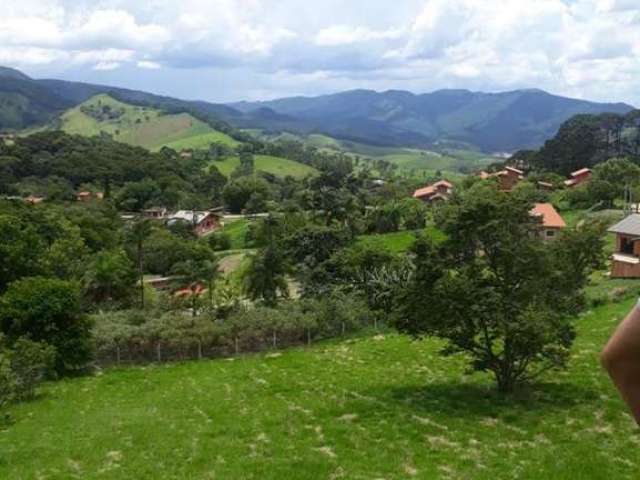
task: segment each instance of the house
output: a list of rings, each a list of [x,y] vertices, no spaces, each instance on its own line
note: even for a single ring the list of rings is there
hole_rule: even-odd
[[[592,171],[588,168],[583,168],[573,172],[569,176],[572,177],[564,182],[565,186],[569,188],[572,188],[589,181],[592,175]]]
[[[76,197],[77,201],[83,202],[87,202],[91,200],[91,192],[87,191],[82,191],[78,193],[77,193]]]
[[[193,231],[196,235],[201,236],[211,232],[215,230],[221,226],[221,217],[217,212],[205,211],[179,210],[168,218],[167,224],[171,225],[177,222],[187,222],[193,226]]]
[[[97,192],[93,194],[89,191],[82,191],[78,193],[77,192],[76,197],[77,201],[82,202],[89,202],[94,196],[96,200],[101,200],[105,197],[104,196],[103,192]]]
[[[147,209],[146,209],[142,211],[142,213],[143,217],[153,219],[164,219],[167,215],[167,209],[163,207],[155,207]]]
[[[505,167],[503,170],[493,173],[482,171],[479,175],[481,179],[498,178],[501,191],[510,192],[515,186],[519,182],[524,179],[524,173],[523,171],[513,167]]]
[[[540,234],[544,240],[550,240],[556,237],[559,232],[566,227],[566,223],[551,203],[536,203],[531,211],[530,210],[531,215],[541,219]]]
[[[542,190],[548,191],[552,191],[554,190],[554,186],[552,183],[543,181],[538,181],[537,184],[538,188],[539,188]]]
[[[445,180],[440,180],[440,181],[422,188],[418,189],[414,192],[413,197],[422,201],[430,203],[432,202],[448,200],[453,190],[453,185],[449,182]]]
[[[30,195],[26,197],[25,196],[24,201],[25,203],[34,205],[37,204],[41,203],[44,201],[44,197],[32,195]]]
[[[633,214],[628,216],[623,220],[610,228],[608,231],[616,234],[616,239],[614,253],[612,257],[612,263],[611,278],[640,278],[640,214]]]

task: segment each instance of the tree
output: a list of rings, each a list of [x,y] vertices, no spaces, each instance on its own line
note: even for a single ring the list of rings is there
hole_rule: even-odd
[[[276,305],[279,296],[288,297],[288,284],[286,278],[288,270],[284,256],[282,251],[276,242],[272,242],[258,253],[251,258],[251,261],[244,275],[244,282],[245,290],[251,299],[255,300],[262,299],[267,306],[272,306]]]
[[[215,281],[219,275],[218,264],[214,257],[210,254],[209,258],[194,258],[178,263],[173,267],[172,272],[175,277],[175,281],[181,286],[189,289],[191,298],[193,316],[197,316],[197,299],[200,293],[200,287],[206,284],[209,299],[209,303],[212,308],[213,304],[213,297],[215,286]]]
[[[41,277],[27,277],[12,283],[0,300],[0,327],[11,345],[21,337],[26,337],[35,342],[43,342],[56,348],[54,368],[58,374],[65,374],[83,367],[92,359],[92,348],[90,332],[90,323],[80,310],[80,291],[75,284],[66,281]]]
[[[228,208],[233,212],[237,213],[241,212],[254,194],[259,195],[261,199],[268,199],[272,196],[269,185],[264,179],[253,177],[240,177],[228,183],[223,190],[223,199]]]
[[[83,283],[85,294],[89,296],[94,302],[100,302],[124,299],[130,297],[135,285],[137,275],[134,267],[124,251],[120,250],[114,250],[110,251],[101,251],[94,256],[85,272]]]
[[[427,238],[420,239],[414,247],[415,271],[409,287],[398,299],[398,310],[394,323],[399,330],[417,337],[436,336],[446,340],[445,355],[464,352],[470,357],[472,369],[492,372],[501,392],[512,392],[519,384],[536,378],[545,371],[565,367],[575,334],[572,319],[582,306],[578,299],[589,275],[602,257],[602,232],[596,229],[580,232],[569,231],[549,247],[538,233],[539,221],[529,214],[531,206],[526,200],[497,191],[489,185],[477,184],[468,191],[453,200],[440,211],[439,226],[447,235],[447,240],[437,245]]]
[[[146,240],[152,232],[152,224],[149,218],[137,221],[131,225],[127,232],[127,237],[135,246],[136,260],[138,271],[140,291],[140,308],[144,310],[144,249]]]

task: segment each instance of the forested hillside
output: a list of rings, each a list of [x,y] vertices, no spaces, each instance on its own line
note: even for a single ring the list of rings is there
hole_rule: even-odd
[[[543,147],[536,151],[522,151],[514,155],[514,159],[519,159],[535,168],[552,171],[564,175],[584,167],[592,167],[613,157],[627,157],[637,163],[640,162],[640,110],[635,110],[623,114],[577,115],[563,124],[556,135],[545,143]]]

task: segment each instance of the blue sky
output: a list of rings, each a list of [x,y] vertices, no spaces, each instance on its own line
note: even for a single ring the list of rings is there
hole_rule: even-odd
[[[540,88],[559,94],[602,101],[625,101],[640,106],[640,1],[634,0],[404,0],[393,2],[386,0],[149,0],[142,2],[119,0],[9,0],[0,19],[0,65],[16,67],[37,78],[52,77],[122,86],[185,98],[223,101],[268,99],[292,95],[313,95],[355,88],[400,89],[423,92],[446,88],[498,91],[520,88]]]

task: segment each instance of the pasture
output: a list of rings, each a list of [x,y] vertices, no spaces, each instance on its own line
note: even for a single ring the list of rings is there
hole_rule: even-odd
[[[443,344],[434,340],[416,342],[390,332],[373,333],[286,351],[224,359],[112,369],[90,376],[45,384],[38,399],[9,409],[15,423],[0,433],[0,478],[23,479],[156,479],[403,479],[418,478],[443,479],[637,479],[640,434],[598,363],[598,352],[613,328],[635,300],[598,307],[577,319],[578,335],[568,371],[545,376],[530,389],[508,398],[497,396],[488,375],[466,375],[462,358],[444,358],[436,354]]]

